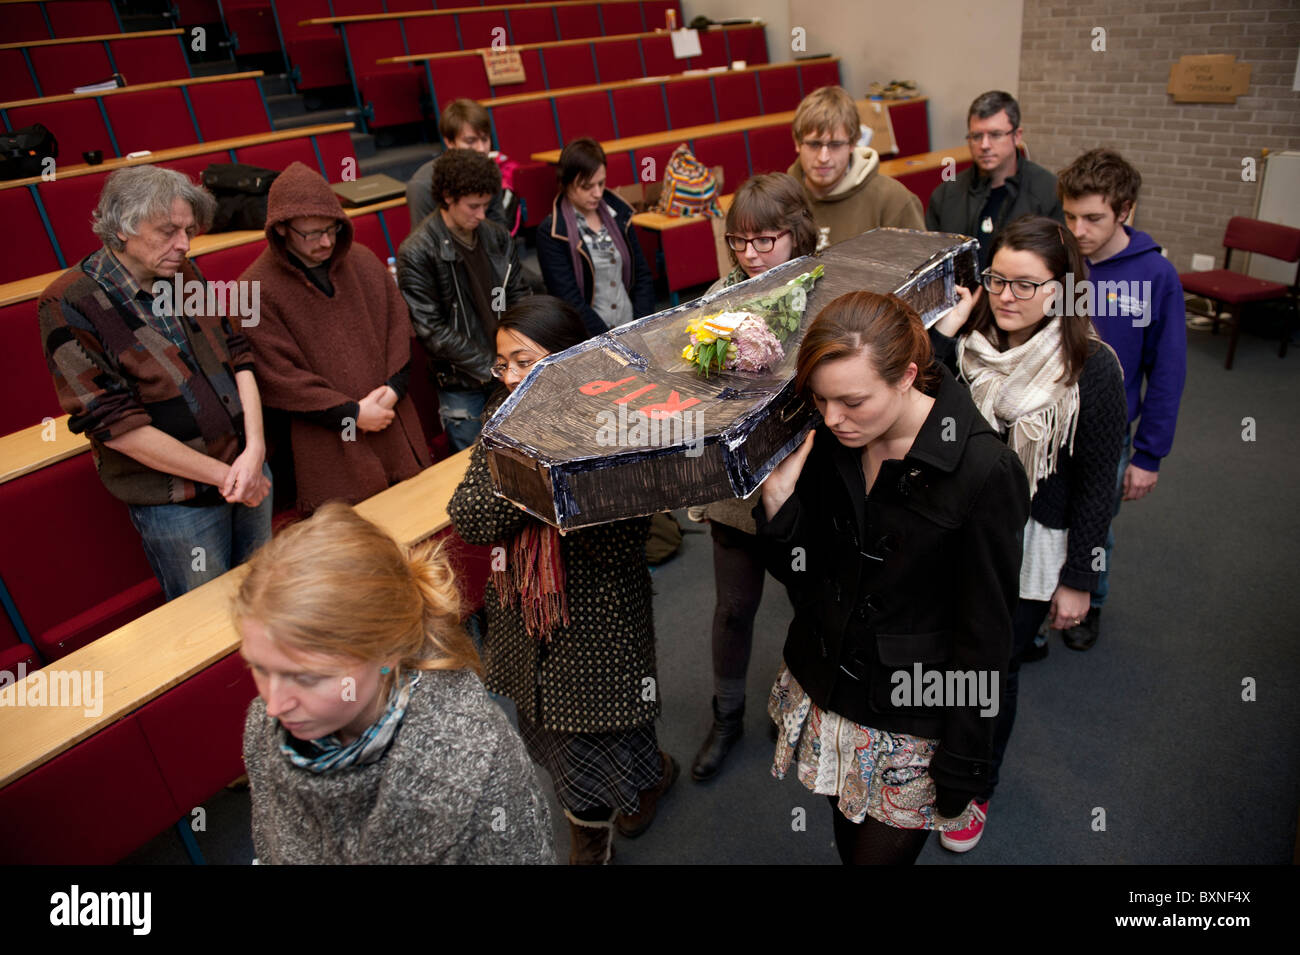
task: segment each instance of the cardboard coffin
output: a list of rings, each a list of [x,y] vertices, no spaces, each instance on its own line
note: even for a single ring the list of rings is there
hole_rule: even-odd
[[[916,309],[928,326],[957,302],[955,286],[976,287],[979,244],[968,237],[897,229],[877,229],[826,249],[818,255],[798,258],[731,288],[620,327],[540,361],[483,428],[481,436],[496,492],[560,529],[571,529],[734,497],[748,497],[815,424],[816,410],[793,390],[797,348],[808,325],[831,299],[852,291],[894,292]],[[682,357],[687,322],[765,294],[822,263],[825,271],[808,298],[803,321],[784,343],[785,358],[763,373],[717,373],[706,379]]]

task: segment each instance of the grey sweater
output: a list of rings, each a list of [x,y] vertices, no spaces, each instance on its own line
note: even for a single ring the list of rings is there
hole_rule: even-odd
[[[244,756],[251,787],[253,841],[260,864],[547,864],[555,862],[550,815],[533,766],[518,735],[472,671],[425,671],[411,696],[403,721],[386,755],[375,763],[318,775],[296,767],[280,750],[281,730],[259,697],[249,707],[244,736]]]

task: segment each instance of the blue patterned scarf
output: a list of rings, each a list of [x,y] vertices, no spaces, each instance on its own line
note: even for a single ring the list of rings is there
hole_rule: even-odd
[[[419,671],[411,670],[402,674],[399,687],[396,682],[390,692],[386,711],[352,743],[343,744],[335,734],[316,740],[299,741],[299,746],[312,752],[306,756],[290,742],[288,732],[281,727],[281,751],[296,767],[315,773],[321,774],[354,766],[377,762],[387,751],[402,722],[411,693],[419,681]]]

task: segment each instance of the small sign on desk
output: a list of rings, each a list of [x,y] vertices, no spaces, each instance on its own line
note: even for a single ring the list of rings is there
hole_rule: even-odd
[[[702,49],[698,30],[692,29],[671,30],[670,36],[674,58],[682,59],[701,56]]]
[[[525,70],[519,51],[514,49],[493,47],[482,51],[483,58],[489,85],[494,86],[523,83],[526,78]]]

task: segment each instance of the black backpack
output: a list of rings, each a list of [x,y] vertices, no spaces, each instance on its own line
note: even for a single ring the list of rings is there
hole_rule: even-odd
[[[210,164],[201,174],[202,184],[216,197],[218,206],[211,232],[215,233],[240,230],[261,230],[265,228],[267,209],[267,199],[270,187],[280,172],[240,163],[228,164]]]
[[[58,156],[57,141],[52,133],[41,124],[37,123],[12,132],[6,130],[0,137],[0,180],[11,180],[39,176],[44,172],[44,159]]]

